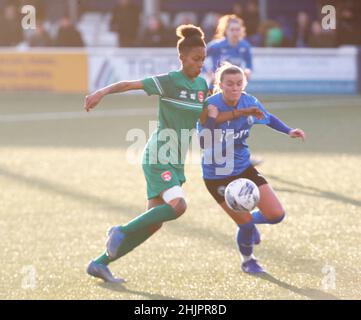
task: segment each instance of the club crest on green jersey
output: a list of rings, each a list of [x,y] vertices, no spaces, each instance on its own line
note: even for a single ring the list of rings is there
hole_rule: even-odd
[[[162,173],[161,176],[164,181],[169,182],[172,178],[172,173],[170,171],[166,171]]]

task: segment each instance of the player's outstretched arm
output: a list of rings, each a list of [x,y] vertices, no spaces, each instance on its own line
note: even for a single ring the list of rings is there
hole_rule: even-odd
[[[92,109],[96,107],[105,95],[116,93],[120,93],[132,90],[138,90],[143,89],[143,85],[141,81],[120,81],[122,82],[115,83],[100,89],[90,94],[85,97],[84,105],[84,109],[88,112]]]
[[[293,138],[300,138],[304,141],[306,137],[306,136],[303,130],[296,128],[294,129],[289,127],[283,122],[271,113],[269,116],[269,123],[266,125],[268,126],[275,130],[288,135]]]

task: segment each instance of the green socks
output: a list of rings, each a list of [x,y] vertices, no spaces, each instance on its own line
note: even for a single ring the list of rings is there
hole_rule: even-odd
[[[118,253],[117,258],[123,256],[131,251],[149,238],[155,231],[151,230],[151,226],[160,224],[164,222],[176,219],[177,217],[175,210],[168,204],[164,204],[150,209],[144,213],[129,222],[125,225],[120,227],[120,230],[126,234],[126,235],[119,249]],[[110,259],[105,252],[100,256],[93,261],[106,265],[115,260]]]
[[[154,234],[154,231],[151,231],[150,228],[146,228],[130,234],[127,234],[118,250],[117,257],[118,258],[119,258],[125,255],[144,242]]]
[[[111,261],[107,255],[106,252],[104,253],[100,256],[97,258],[93,260],[97,263],[98,263],[106,265],[108,265]]]
[[[129,222],[125,225],[120,227],[120,230],[127,235],[134,232],[138,231],[138,230],[147,228],[154,224],[159,224],[163,222],[173,220],[177,218],[176,212],[171,206],[167,204],[163,204],[152,208],[147,211]]]
[[[129,234],[125,237],[118,251],[117,255],[117,259],[125,255],[131,251],[145,241],[153,234],[156,232],[154,231],[153,231],[149,228],[145,228]],[[101,256],[100,256],[96,259],[94,261],[101,264],[107,265],[113,261],[108,256],[105,251]]]

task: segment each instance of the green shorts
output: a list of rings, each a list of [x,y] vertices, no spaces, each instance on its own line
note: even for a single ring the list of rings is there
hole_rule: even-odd
[[[180,186],[186,181],[184,174],[184,170],[176,168],[169,164],[143,164],[142,166],[144,173],[147,185],[147,196],[148,200],[156,197],[165,190],[177,185]]]

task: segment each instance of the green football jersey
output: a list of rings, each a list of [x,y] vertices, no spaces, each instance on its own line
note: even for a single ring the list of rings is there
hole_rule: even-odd
[[[206,81],[202,78],[198,77],[192,81],[181,71],[176,71],[166,74],[152,77],[142,80],[145,92],[149,95],[159,95],[158,122],[157,129],[150,138],[146,146],[145,155],[145,160],[150,164],[170,164],[177,168],[183,168],[185,159],[191,140],[191,135],[204,106],[205,106],[208,89]]]

